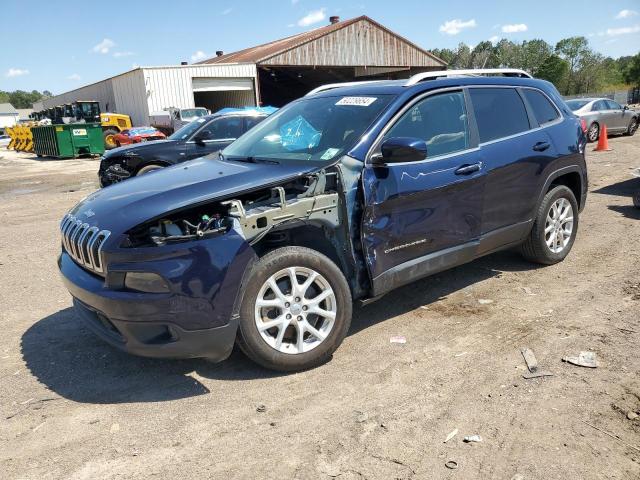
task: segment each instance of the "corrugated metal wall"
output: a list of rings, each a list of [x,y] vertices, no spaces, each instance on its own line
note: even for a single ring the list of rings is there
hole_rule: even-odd
[[[124,75],[115,77],[111,80],[113,85],[114,97],[117,105],[118,113],[124,113],[130,115],[133,126],[149,125],[147,94],[145,88],[143,70],[139,69]]]
[[[229,77],[240,78],[256,78],[256,66],[252,64],[237,64],[235,65],[200,65],[173,67],[144,68],[144,77],[147,93],[149,112],[161,111],[168,107],[186,108],[195,107],[193,92],[192,79],[196,77],[225,78]]]
[[[361,20],[320,38],[261,62],[260,65],[295,65],[318,66],[386,66],[442,67],[441,63],[400,38],[365,20]]]

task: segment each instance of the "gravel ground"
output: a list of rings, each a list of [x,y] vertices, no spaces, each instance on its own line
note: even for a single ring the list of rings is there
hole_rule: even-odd
[[[137,358],[114,350],[93,336],[74,316],[69,296],[58,277],[55,263],[59,248],[58,222],[67,209],[96,188],[97,160],[46,161],[0,149],[0,324],[0,477],[8,479],[222,478],[373,479],[443,478],[558,479],[640,479],[640,418],[628,419],[640,411],[640,211],[632,208],[630,194],[640,181],[630,177],[631,168],[640,166],[640,136],[610,138],[611,152],[588,154],[590,193],[574,249],[564,263],[544,268],[526,263],[515,253],[503,252],[407,286],[366,307],[356,307],[351,333],[328,364],[305,373],[281,375],[258,368],[237,351],[221,365],[199,360],[171,361]],[[555,376],[527,381],[520,347],[531,347],[542,367]],[[600,366],[591,370],[561,362],[561,358],[584,350],[596,352]],[[482,443],[463,443],[464,435],[480,434]],[[390,344],[393,335],[405,335],[407,344]],[[447,443],[443,441],[455,428],[460,432]],[[456,471],[444,466],[449,460],[457,462]]]

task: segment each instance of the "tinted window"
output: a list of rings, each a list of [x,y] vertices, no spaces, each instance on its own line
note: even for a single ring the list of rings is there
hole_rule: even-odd
[[[556,109],[545,95],[538,91],[529,89],[524,89],[523,92],[532,109],[536,119],[540,125],[550,122],[558,118],[559,115]]]
[[[618,110],[622,109],[621,105],[616,102],[609,100],[606,101],[608,108],[608,109],[617,110]]]
[[[404,114],[396,124],[386,133],[385,138],[396,137],[410,137],[422,139],[427,143],[427,151],[429,157],[447,154],[463,150],[469,147],[469,134],[468,123],[463,92],[452,92],[427,97],[419,102]]]
[[[523,102],[516,90],[511,88],[471,88],[470,92],[481,142],[482,143],[516,134],[528,130],[530,126],[526,110]]]
[[[580,100],[570,100],[566,101],[566,103],[573,112],[580,109],[586,105],[590,101]]]
[[[210,140],[233,139],[238,138],[242,133],[242,117],[232,117],[230,118],[223,118],[214,120],[204,127],[197,135],[204,140]]]
[[[606,110],[607,108],[605,101],[601,100],[596,102],[595,102],[592,107],[592,111],[599,111]]]
[[[265,117],[261,116],[257,116],[255,117],[247,117],[245,118],[246,126],[246,130],[250,129],[262,121]]]

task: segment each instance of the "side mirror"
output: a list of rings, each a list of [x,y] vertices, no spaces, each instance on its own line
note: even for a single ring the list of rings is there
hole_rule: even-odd
[[[396,163],[411,162],[423,160],[427,157],[427,146],[425,141],[417,138],[409,137],[393,137],[384,141],[381,146],[381,154],[372,157],[372,163],[380,166],[391,163]]]
[[[623,110],[629,110],[629,106],[628,105],[624,105]]]
[[[194,138],[194,141],[197,145],[204,146],[206,138],[202,135],[201,134],[197,134]]]

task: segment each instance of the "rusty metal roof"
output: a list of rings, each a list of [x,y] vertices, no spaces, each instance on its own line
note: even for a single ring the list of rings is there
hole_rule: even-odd
[[[331,24],[309,31],[257,46],[211,58],[197,63],[202,64],[254,63],[259,64],[275,56],[287,51],[292,50],[305,44],[316,40],[329,34],[342,29],[360,21],[366,21],[392,35],[401,41],[418,50],[435,61],[441,63],[442,66],[446,66],[446,62],[385,27],[367,16],[363,15],[358,17]]]

